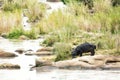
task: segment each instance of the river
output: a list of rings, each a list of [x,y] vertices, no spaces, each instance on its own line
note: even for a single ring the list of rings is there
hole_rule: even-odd
[[[34,70],[34,71],[18,70],[0,70],[0,79],[3,80],[119,80],[120,78],[120,71],[107,70],[103,71],[105,70],[53,70],[49,72],[38,72]]]
[[[16,53],[18,56],[19,57],[11,58],[0,58],[0,63],[9,62],[15,64],[19,64],[21,68],[17,70],[10,70],[4,69],[0,69],[0,80],[119,80],[120,78],[120,70],[73,70],[59,69],[55,69],[48,71],[38,71],[35,69],[31,71],[30,68],[35,65],[35,58],[36,60],[37,56],[28,56],[24,54],[20,54]],[[34,51],[34,52],[38,49],[42,47],[38,44],[44,40],[42,39],[32,40],[28,40],[18,41],[14,40],[2,39],[0,37],[0,49],[2,49],[6,51],[13,52],[15,52],[16,49],[21,49],[21,48],[26,50],[30,50],[30,49]],[[23,19],[23,24],[30,25],[26,23],[27,18],[25,16]],[[54,7],[56,6],[52,4],[54,3],[49,3],[49,4],[54,6]],[[28,26],[28,28],[25,29],[28,30],[30,29],[30,26]],[[59,7],[61,5],[55,5]],[[56,2],[55,4],[57,4]],[[25,24],[24,22],[25,20]]]
[[[2,58],[0,59],[0,63],[9,62],[15,64],[19,64],[21,68],[17,70],[13,70],[1,69],[0,72],[0,80],[116,80],[120,79],[120,70],[72,70],[58,69],[54,69],[46,71],[39,70],[39,71],[35,69],[31,71],[30,68],[35,65],[35,58],[36,60],[37,56],[28,56],[24,54],[20,54],[16,53],[18,56],[19,57],[11,58],[4,58],[6,59]],[[4,49],[6,51],[13,52],[17,49],[22,48],[26,50],[33,49],[31,50],[35,51],[41,47],[41,46],[38,44],[44,40],[42,39],[32,40],[28,40],[20,41],[4,39],[0,39],[0,48]]]

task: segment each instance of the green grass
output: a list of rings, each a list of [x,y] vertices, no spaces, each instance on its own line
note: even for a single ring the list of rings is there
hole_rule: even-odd
[[[7,37],[7,38],[14,39],[19,39],[19,37],[23,35],[29,38],[30,39],[36,39],[37,37],[37,35],[34,29],[32,29],[29,31],[24,31],[22,27],[16,27],[12,29],[9,33]]]
[[[71,46],[69,43],[55,43],[54,48],[54,53],[56,56],[55,61],[64,60],[71,58],[71,55],[70,57],[72,47]]]
[[[7,37],[11,39],[17,39],[22,35],[24,35],[24,30],[20,27],[18,28],[13,28],[10,32]]]
[[[97,45],[97,50],[116,50],[111,53],[107,53],[112,55],[117,52],[117,54],[119,53],[120,41],[120,37],[119,39],[120,33],[120,22],[118,17],[120,16],[120,7],[113,7],[109,1],[104,1],[96,0],[94,3],[94,13],[89,13],[89,9],[81,3],[82,4],[75,3],[71,3],[67,5],[70,6],[66,9],[64,13],[61,11],[60,10],[53,13],[49,16],[39,23],[41,31],[51,35],[48,35],[50,36],[46,38],[45,42],[47,46],[51,46],[58,47],[58,45],[56,45],[56,42],[65,43],[71,43],[76,46],[82,43],[86,42],[95,43],[93,44]],[[58,59],[57,58],[55,59],[60,60],[64,59],[60,56],[63,56],[62,53],[59,55],[57,55]],[[57,48],[57,51],[59,51],[59,49],[62,51],[61,49],[62,48]],[[67,50],[66,48],[62,50],[64,51]],[[65,45],[61,45],[62,47]]]

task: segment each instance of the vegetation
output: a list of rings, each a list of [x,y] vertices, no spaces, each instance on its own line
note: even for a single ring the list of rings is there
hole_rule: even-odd
[[[54,46],[54,53],[56,56],[56,57],[55,61],[64,60],[70,58],[71,54],[71,45],[66,43],[56,43]]]
[[[33,29],[29,31],[23,31],[25,30],[21,27],[16,27],[12,29],[9,33],[7,37],[8,38],[13,39],[17,39],[21,36],[23,35],[29,38],[30,39],[36,39],[37,34],[35,33],[34,29]]]
[[[107,50],[108,54],[112,54],[114,53],[118,55],[120,55],[120,20],[119,15],[120,17],[120,11],[119,0],[69,0],[62,0],[66,5],[67,7],[63,10],[61,10],[55,11],[48,15],[45,15],[46,10],[46,6],[43,4],[39,4],[38,5],[37,0],[28,1],[30,0],[24,0],[26,1],[20,0],[2,0],[4,1],[2,7],[0,11],[0,34],[6,32],[4,33],[8,33],[8,38],[17,38],[21,35],[25,35],[31,39],[35,39],[37,35],[41,34],[45,34],[45,41],[42,43],[47,46],[51,46],[55,47],[55,51],[54,52],[57,56],[56,61],[61,60],[68,59],[72,48],[70,45],[75,46],[81,43],[88,42],[93,43],[97,45],[97,54],[99,54],[99,51],[103,51],[103,54]],[[22,13],[29,18],[29,22],[32,23],[32,30],[28,31],[23,30],[21,27],[24,27],[21,25],[22,19],[21,13],[22,15]],[[112,50],[113,51],[112,53],[108,52]]]

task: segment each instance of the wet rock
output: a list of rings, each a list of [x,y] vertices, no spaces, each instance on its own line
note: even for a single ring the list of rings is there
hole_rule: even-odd
[[[15,64],[7,63],[3,63],[1,64],[0,65],[0,69],[20,69],[20,66]]]
[[[19,53],[20,54],[24,54],[22,53],[26,51],[23,49],[18,49],[14,51]]]
[[[24,36],[26,35],[21,35],[19,38],[19,40],[28,40],[28,37]]]
[[[4,51],[2,50],[0,50],[0,57],[4,58],[5,57],[16,57],[17,55],[13,53]]]
[[[53,55],[53,53],[51,52],[45,51],[41,51],[43,52],[39,52],[29,53],[25,53],[25,55],[31,55],[44,56]]]
[[[30,49],[25,51],[25,55],[35,55],[33,54],[34,52],[34,51]]]
[[[48,51],[53,51],[53,47],[45,47],[38,49],[36,52]]]

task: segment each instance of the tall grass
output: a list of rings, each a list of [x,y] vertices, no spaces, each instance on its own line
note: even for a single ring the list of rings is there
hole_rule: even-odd
[[[0,12],[0,33],[6,33],[10,31],[14,26],[20,26],[21,24],[22,19],[21,14],[21,12],[17,11],[13,12],[15,13],[6,12],[8,13],[4,12]]]
[[[25,12],[25,14],[29,19],[30,22],[36,22],[42,19],[42,17],[44,17],[46,13],[44,12],[46,12],[46,8],[45,4],[40,3],[39,4],[37,0],[32,0],[31,2],[29,1],[28,0],[29,4],[30,5],[26,5],[26,7],[28,10],[29,11]]]
[[[54,46],[54,53],[56,56],[55,62],[56,61],[68,59],[70,58],[71,50],[72,49],[70,44],[66,43],[56,43]]]
[[[21,10],[22,8],[22,0],[3,0],[3,3],[2,10],[7,11],[13,12],[13,11],[17,10]]]
[[[47,37],[45,41],[47,45],[48,44],[53,44],[48,46],[55,46],[56,44],[56,42],[61,42],[72,43],[76,45],[78,45],[82,43],[87,42],[93,43],[97,45],[97,50],[113,50],[113,49],[119,52],[119,47],[120,41],[119,43],[120,29],[119,19],[120,13],[120,7],[114,7],[112,6],[110,1],[108,0],[94,0],[94,5],[93,9],[94,11],[93,13],[89,12],[89,9],[81,3],[79,3],[73,2],[68,4],[68,7],[64,12],[60,11],[54,12],[49,16],[41,21],[37,27],[40,28],[40,31],[45,33],[50,34],[49,37]]]

